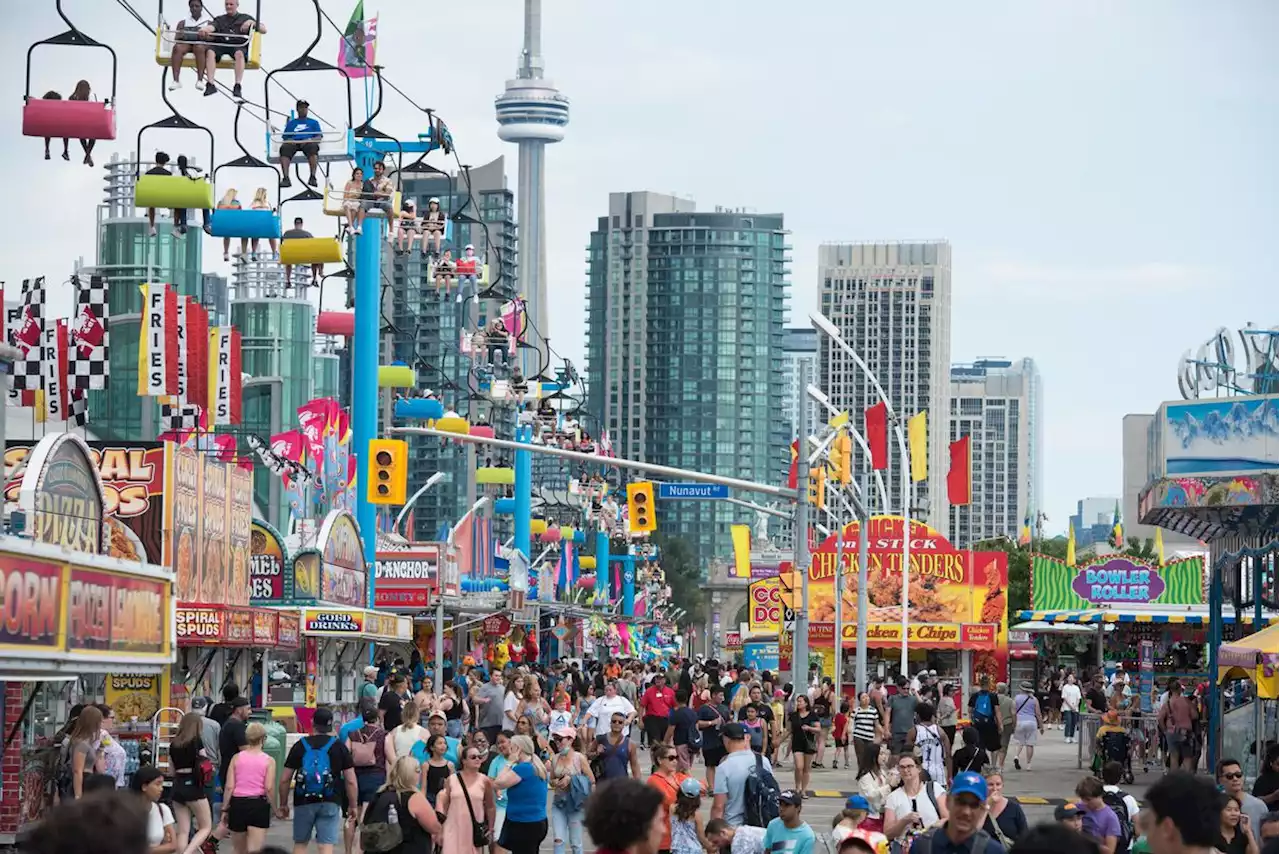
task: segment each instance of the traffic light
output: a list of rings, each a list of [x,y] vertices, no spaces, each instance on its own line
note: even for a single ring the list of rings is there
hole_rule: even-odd
[[[635,533],[650,533],[656,531],[656,518],[654,504],[654,491],[652,482],[643,481],[627,484],[627,495],[630,530]]]
[[[821,510],[825,505],[825,474],[824,465],[809,469],[808,496],[808,502]]]
[[[400,505],[406,502],[408,447],[404,440],[390,439],[374,439],[369,442],[369,452],[366,470],[366,498],[369,503],[379,505]]]
[[[829,458],[834,480],[841,484],[847,484],[851,482],[851,467],[852,441],[847,433],[841,432],[832,442]]]

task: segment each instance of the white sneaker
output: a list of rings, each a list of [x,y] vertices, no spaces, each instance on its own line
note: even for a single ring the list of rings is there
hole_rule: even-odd
[[[169,83],[168,88],[169,91],[174,91],[178,90],[182,88],[182,84],[180,80],[174,79]]]
[[[152,226],[149,230],[149,234],[152,238],[157,236],[157,231],[156,227]]]

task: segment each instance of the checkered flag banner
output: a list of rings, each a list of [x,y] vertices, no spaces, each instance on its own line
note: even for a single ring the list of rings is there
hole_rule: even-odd
[[[201,428],[201,417],[203,410],[198,404],[161,404],[161,420],[164,433],[176,433],[195,430]]]
[[[24,358],[17,361],[13,367],[12,389],[35,392],[41,390],[43,370],[41,358],[41,345],[44,331],[45,279],[40,277],[34,280],[24,280],[22,289],[23,297],[22,313],[9,328],[10,343],[24,353]]]
[[[69,385],[72,390],[106,389],[109,375],[108,291],[106,282],[102,276],[93,275],[86,286],[77,276],[72,278],[78,294],[77,311],[70,330]]]
[[[70,428],[85,427],[89,422],[89,416],[87,402],[87,394],[83,391],[72,388],[70,392],[70,405],[68,423]]]

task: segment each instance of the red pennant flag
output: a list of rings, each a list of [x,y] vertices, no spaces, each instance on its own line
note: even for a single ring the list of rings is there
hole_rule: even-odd
[[[865,431],[865,436],[869,446],[873,470],[885,470],[888,466],[888,409],[884,401],[866,409],[864,413]]]
[[[798,489],[799,450],[799,440],[793,440],[790,447],[791,458],[788,477],[788,488],[793,489]]]
[[[949,444],[950,466],[946,479],[948,500],[952,506],[969,505],[972,499],[971,452],[971,438],[967,435]]]
[[[188,303],[186,320],[188,325],[186,333],[188,356],[188,402],[196,404],[208,411],[208,381],[207,358],[209,336],[207,310],[193,299]]]
[[[179,391],[179,357],[178,311],[177,307],[179,298],[175,287],[167,284],[164,295],[165,383],[165,394],[177,395]]]
[[[230,381],[230,424],[241,424],[241,406],[242,384],[241,359],[241,333],[232,326],[229,340]]]

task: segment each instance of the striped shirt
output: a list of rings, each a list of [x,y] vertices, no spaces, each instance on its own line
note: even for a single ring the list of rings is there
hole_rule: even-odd
[[[876,737],[876,726],[881,716],[874,707],[870,706],[865,708],[858,708],[853,714],[853,738],[862,741],[874,741]]]

